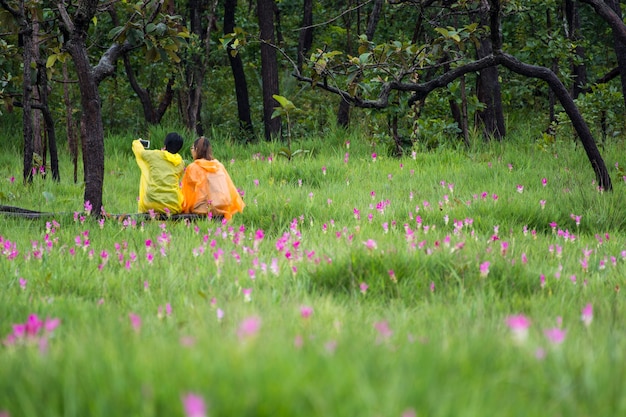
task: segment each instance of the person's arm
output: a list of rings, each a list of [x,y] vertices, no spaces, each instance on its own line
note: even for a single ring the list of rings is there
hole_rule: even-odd
[[[145,150],[144,146],[142,144],[139,139],[132,141],[132,150],[136,157],[139,159]]]

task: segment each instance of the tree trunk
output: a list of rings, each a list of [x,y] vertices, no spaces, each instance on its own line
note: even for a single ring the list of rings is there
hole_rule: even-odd
[[[375,0],[372,10],[370,14],[365,34],[368,40],[372,40],[381,15],[384,0]],[[351,105],[349,101],[342,99],[339,104],[337,119],[337,124],[346,128],[349,124]],[[355,82],[357,81],[359,77],[355,77]]]
[[[618,36],[617,31],[613,30],[614,48],[620,74],[622,93],[625,104],[626,104],[626,43],[622,42]],[[620,2],[616,0],[605,0],[606,4],[610,6],[611,8],[619,18],[621,21],[622,17],[622,14],[620,6]]]
[[[76,2],[76,10],[72,19],[67,11],[63,0],[57,0],[56,5],[67,34],[65,41],[65,47],[72,57],[77,75],[81,99],[81,134],[85,185],[84,202],[89,202],[92,207],[92,214],[99,217],[103,208],[102,203],[104,172],[104,130],[101,109],[101,100],[98,90],[98,85],[100,81],[114,72],[115,68],[114,64],[129,45],[122,45],[114,44],[105,52],[95,68],[90,65],[86,42],[89,26],[96,12],[100,0],[84,0]]]
[[[148,90],[141,87],[132,68],[128,54],[124,54],[123,61],[126,75],[131,87],[141,102],[145,121],[152,125],[158,125],[161,121],[165,112],[169,107],[173,98],[173,92],[172,87],[174,83],[174,77],[169,77],[165,92],[162,96],[158,106],[155,106]]]
[[[73,106],[70,98],[69,85],[69,78],[66,61],[65,63],[64,61],[62,69],[64,83],[63,84],[63,91],[64,103],[66,110],[66,126],[68,145],[73,165],[73,180],[76,185],[78,178],[78,139],[76,136],[76,128],[73,116]]]
[[[32,167],[34,148],[32,109],[32,73],[31,69],[32,53],[34,45],[32,26],[30,21],[23,9],[24,3],[20,2],[22,17],[20,21],[20,32],[23,44],[23,95],[22,100],[23,104],[24,154],[24,160],[23,177],[25,182],[31,182],[33,178]]]
[[[568,37],[576,46],[575,51],[575,55],[582,61],[585,56],[585,50],[580,44],[581,37],[580,30],[580,22],[578,10],[578,3],[573,0],[565,0],[565,14],[568,30],[569,28]],[[574,80],[571,95],[575,100],[583,91],[587,82],[587,73],[585,64],[581,63],[577,64],[572,61],[571,66],[572,75]]]
[[[304,0],[302,27],[300,30],[298,47],[297,66],[299,72],[302,72],[303,63],[312,45],[313,39],[313,4],[312,0]]]
[[[51,168],[53,180],[60,182],[60,175],[58,161],[58,155],[56,143],[56,138],[53,118],[48,103],[48,84],[46,68],[44,60],[37,60],[37,76],[39,89],[40,105],[40,109],[43,116],[44,123],[50,155]],[[45,163],[45,151],[42,158]]]
[[[102,196],[104,172],[104,131],[101,110],[101,101],[96,81],[93,76],[92,69],[89,60],[84,36],[86,33],[75,33],[70,34],[70,39],[67,44],[68,49],[73,59],[78,77],[78,83],[81,94],[81,132],[85,187],[84,196],[84,201],[91,204],[95,213],[100,213],[102,206]]]
[[[512,71],[528,77],[538,78],[546,81],[554,92],[570,119],[582,143],[589,160],[595,173],[598,184],[603,190],[612,191],[612,185],[610,176],[589,128],[566,88],[558,78],[555,73],[546,68],[529,65],[519,61],[511,55],[504,54],[500,54],[496,56],[498,62]]]
[[[482,124],[485,138],[500,140],[505,136],[506,132],[501,97],[498,69],[494,66],[482,70],[478,73],[477,80],[477,96],[480,102],[485,104],[485,109],[481,111],[476,112],[477,123]],[[487,36],[481,40],[477,49],[477,58],[480,59],[493,53],[492,38]],[[489,14],[484,12],[481,15],[481,25],[486,26],[489,24]]]
[[[41,166],[45,168],[46,162],[46,145],[42,128],[43,123],[41,112],[36,111],[32,112],[33,140],[33,152],[41,158]],[[39,35],[39,22],[35,13],[32,17],[32,26],[33,30],[32,35],[32,43],[31,64],[37,67],[40,55],[38,44],[40,42]],[[31,92],[31,99],[32,103],[39,103],[41,102],[39,82],[40,78],[37,72],[35,87]],[[31,70],[33,69],[32,65]]]
[[[204,78],[204,61],[203,56],[196,52],[187,61],[184,67],[185,75],[185,87],[181,92],[181,100],[183,112],[183,120],[187,129],[197,135],[201,135],[202,129],[201,122],[199,117],[201,105],[201,91]],[[202,27],[202,2],[199,0],[189,0],[187,9],[189,13],[190,30],[191,34],[196,35],[199,42],[210,42],[210,39],[204,39],[205,32]]]
[[[236,50],[232,49],[229,43],[226,49],[228,55],[235,86],[235,90],[237,101],[239,124],[241,130],[244,135],[245,142],[250,142],[254,140],[254,130],[251,117],[248,89],[244,68],[241,57]],[[235,15],[237,0],[225,0],[224,9],[223,33],[228,34],[233,33],[235,28]]]
[[[272,114],[277,103],[272,96],[279,94],[278,70],[276,51],[274,47],[274,0],[257,0],[257,15],[260,29],[261,51],[261,71],[263,90],[263,104],[265,139],[270,140],[275,136],[279,135],[281,130],[281,117],[272,118]]]

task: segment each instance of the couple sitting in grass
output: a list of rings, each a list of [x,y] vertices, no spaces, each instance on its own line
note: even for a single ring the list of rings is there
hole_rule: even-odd
[[[213,157],[211,144],[208,139],[202,136],[195,140],[191,148],[191,153],[194,161],[185,168],[184,161],[178,153],[183,145],[183,138],[177,133],[167,133],[162,150],[147,150],[140,139],[133,141],[132,148],[141,172],[139,199],[138,208],[140,213],[191,214],[221,216],[229,221],[236,212],[242,212],[245,205],[223,164]]]

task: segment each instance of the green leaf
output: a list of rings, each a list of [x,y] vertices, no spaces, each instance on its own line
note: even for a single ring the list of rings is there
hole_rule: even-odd
[[[57,60],[57,55],[55,54],[49,56],[46,62],[46,68],[50,68],[54,66],[54,65]]]
[[[296,108],[294,104],[291,101],[284,97],[279,95],[273,95],[272,97],[277,101],[284,110],[288,112],[289,111],[293,110]]]

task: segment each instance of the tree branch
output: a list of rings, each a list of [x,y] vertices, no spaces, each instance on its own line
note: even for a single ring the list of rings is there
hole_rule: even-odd
[[[611,8],[608,4],[601,0],[579,0],[582,2],[590,5],[594,9],[596,13],[604,19],[609,25],[612,29],[614,33],[620,40],[624,44],[626,44],[626,26],[622,20]]]
[[[111,75],[115,72],[116,62],[121,55],[131,50],[133,46],[128,42],[124,42],[123,44],[115,43],[110,46],[100,59],[98,64],[93,69],[93,74],[97,85],[105,78]]]

